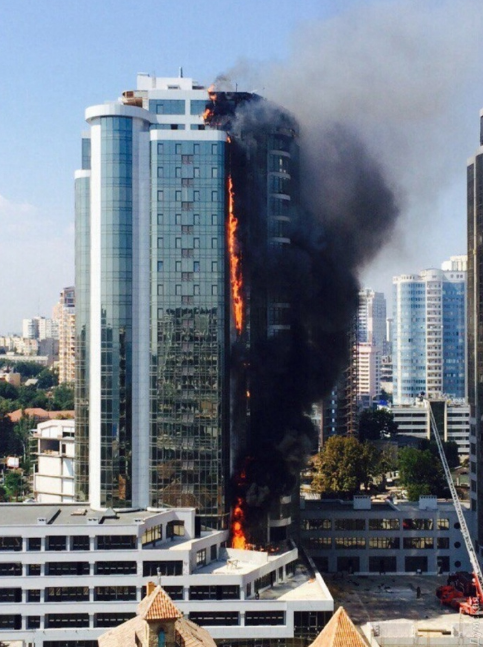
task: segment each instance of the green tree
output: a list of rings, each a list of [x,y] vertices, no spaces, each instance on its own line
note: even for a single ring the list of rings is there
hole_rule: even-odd
[[[4,484],[5,490],[9,499],[15,498],[15,501],[18,501],[18,497],[22,494],[23,490],[23,477],[21,472],[12,470],[6,473],[4,480]]]
[[[53,394],[52,406],[51,410],[55,411],[58,410],[74,410],[74,391],[73,387],[66,384],[61,384],[54,389]]]
[[[450,468],[458,467],[460,464],[457,442],[453,441],[442,441],[443,448],[448,464]],[[418,446],[422,450],[429,450],[436,458],[440,459],[439,451],[435,440],[421,439]]]
[[[409,500],[416,500],[420,494],[432,494],[445,497],[448,493],[448,489],[440,460],[431,453],[430,449],[422,450],[408,447],[400,450],[399,455],[399,472],[401,484],[407,488]]]
[[[358,435],[361,442],[368,440],[377,440],[384,438],[393,437],[397,435],[398,427],[394,420],[393,413],[385,409],[366,409],[361,412],[359,419]]]
[[[22,378],[25,379],[35,377],[42,371],[44,367],[35,362],[23,361],[19,361],[12,365],[15,371],[21,374]]]
[[[379,452],[369,443],[363,444],[353,437],[332,436],[325,444],[321,451],[314,458],[312,462],[313,469],[312,486],[313,490],[324,496],[330,496],[344,498],[349,498],[360,490],[361,485],[369,486],[374,478],[379,472],[378,458]]]
[[[0,381],[0,398],[11,400],[17,400],[19,392],[17,388],[13,385],[9,383],[4,381]]]
[[[0,456],[5,457],[9,455],[20,455],[22,451],[22,446],[14,430],[14,425],[6,413],[0,415]]]
[[[58,385],[58,370],[49,368],[44,368],[37,376],[38,381],[36,385],[38,389],[49,389],[53,387]]]

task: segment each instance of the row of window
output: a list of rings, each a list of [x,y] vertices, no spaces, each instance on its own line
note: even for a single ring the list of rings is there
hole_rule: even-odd
[[[173,193],[175,194],[174,201],[181,203],[181,209],[187,211],[192,211],[194,207],[194,202],[198,202],[200,199],[200,191],[194,191],[193,196],[194,197],[193,201],[183,201],[182,196],[182,191],[177,190]],[[157,202],[164,202],[165,198],[165,190],[157,190]],[[218,202],[220,193],[217,191],[211,191],[211,202]],[[194,169],[196,178],[197,176],[196,171],[200,169]]]
[[[368,571],[374,573],[398,572],[397,557],[395,556],[380,555],[368,557]],[[428,572],[428,558],[425,556],[408,556],[404,558],[404,572]],[[357,556],[342,556],[337,558],[337,572],[347,571],[350,573],[355,573],[360,571],[360,558]],[[439,573],[448,572],[453,568],[458,570],[461,566],[461,562],[456,560],[451,568],[449,556],[439,556],[437,562]],[[329,557],[321,557],[316,559],[317,566],[321,572],[329,572]]]
[[[90,564],[86,561],[81,562],[46,562],[44,569],[45,575],[55,576],[78,575],[90,575]],[[137,563],[134,561],[124,561],[120,562],[108,561],[99,561],[94,563],[94,573],[101,575],[112,575],[121,574],[126,575],[137,574]],[[145,561],[143,564],[143,576],[160,575],[182,575],[182,561]],[[0,576],[22,576],[22,565],[19,561],[15,563],[0,563]],[[27,575],[32,576],[40,576],[42,571],[41,564],[27,564]]]
[[[45,628],[62,628],[69,629],[73,628],[90,627],[89,614],[84,613],[78,614],[46,614],[44,618]],[[116,612],[112,613],[98,613],[94,615],[94,627],[114,627],[125,622],[136,615],[131,612]],[[0,615],[0,630],[9,630],[7,629],[20,630],[22,627],[22,615]],[[39,629],[41,625],[41,616],[27,616],[26,623],[27,629]]]
[[[358,518],[336,518],[333,522],[333,529],[337,531],[362,531],[366,530],[366,520]],[[400,530],[400,518],[375,518],[368,520],[368,530]],[[434,529],[434,520],[429,518],[402,519],[402,526],[403,530],[417,530],[428,531]],[[332,519],[328,518],[315,518],[313,519],[302,519],[302,530],[332,530]],[[438,530],[449,530],[449,519],[445,518],[438,518],[436,522],[436,526]],[[454,528],[459,530],[459,523],[455,522]]]
[[[158,155],[163,155],[166,151],[169,155],[169,150],[172,146],[171,143],[157,142],[157,151]],[[211,154],[216,155],[222,150],[217,143],[211,143]],[[174,147],[174,151],[176,155],[183,155],[182,147],[184,146],[180,143],[176,143]],[[198,143],[194,143],[193,147],[193,151],[195,155],[200,154],[202,144]],[[207,153],[206,147],[204,144],[204,152]],[[189,145],[188,141],[186,144]]]
[[[330,537],[309,537],[304,539],[304,545],[309,549],[331,549],[333,545],[335,549],[365,549],[366,545],[370,549],[400,549],[400,537],[379,537],[371,538],[367,541],[362,537],[337,537],[333,539]],[[435,546],[433,537],[404,537],[402,545],[403,549],[433,549]],[[438,537],[436,543],[437,550],[444,550],[450,548],[449,537]],[[460,542],[455,542],[454,547],[458,549],[461,545]]]

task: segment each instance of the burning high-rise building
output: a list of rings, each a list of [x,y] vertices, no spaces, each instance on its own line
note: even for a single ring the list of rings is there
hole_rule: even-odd
[[[166,505],[196,507],[207,526],[226,527],[232,510],[232,535],[238,546],[285,539],[290,521],[290,496],[307,454],[316,447],[316,431],[310,417],[313,404],[328,394],[348,362],[348,337],[357,307],[357,270],[381,245],[397,214],[394,199],[378,166],[353,134],[340,127],[326,133],[323,154],[305,142],[299,164],[298,125],[286,111],[254,94],[226,91],[220,84],[208,90],[185,78],[156,78],[140,74],[137,90],[124,92],[120,100],[87,109],[90,134],[83,139],[83,169],[76,173],[77,370],[76,385],[76,496],[96,507],[130,508]]]
[[[89,108],[85,114],[91,130],[83,139],[83,168],[76,173],[76,285],[77,290],[76,469],[77,497],[99,507],[194,506],[209,526],[224,527],[242,481],[242,496],[266,507],[269,490],[281,495],[290,489],[282,472],[276,485],[260,475],[274,459],[274,442],[268,431],[288,405],[281,400],[275,408],[271,390],[280,388],[280,398],[285,396],[284,386],[273,380],[273,361],[280,363],[277,379],[283,379],[286,347],[280,340],[290,332],[291,309],[286,288],[288,267],[283,262],[283,250],[289,246],[297,185],[294,120],[253,94],[209,92],[188,78],[156,78],[139,74],[137,90],[123,93],[121,100]],[[265,451],[265,467],[259,461]]]

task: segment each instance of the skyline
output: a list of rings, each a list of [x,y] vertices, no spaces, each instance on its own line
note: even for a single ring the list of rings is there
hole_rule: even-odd
[[[170,4],[146,0],[142,15],[132,2],[106,2],[89,12],[79,6],[66,6],[54,0],[41,7],[24,0],[0,9],[1,62],[6,94],[0,131],[4,154],[0,162],[0,216],[4,233],[0,245],[3,264],[0,296],[3,305],[0,321],[0,333],[20,331],[21,319],[39,314],[49,316],[62,288],[74,283],[74,171],[80,167],[79,133],[86,128],[84,110],[135,86],[136,72],[156,70],[157,76],[177,76],[180,65],[186,74],[209,86],[218,74],[229,71],[240,89],[255,90],[287,107],[304,123],[316,124],[337,118],[355,130],[386,171],[400,198],[403,212],[393,241],[363,275],[363,285],[389,294],[392,275],[440,266],[449,256],[466,252],[466,160],[478,148],[478,117],[483,101],[477,74],[483,52],[477,36],[483,21],[483,11],[474,0],[469,0],[454,8],[449,1],[420,3],[405,0],[305,2],[302,8],[270,1],[261,7],[252,2],[230,8],[230,17],[223,3],[216,1],[207,6],[193,0],[181,16]]]

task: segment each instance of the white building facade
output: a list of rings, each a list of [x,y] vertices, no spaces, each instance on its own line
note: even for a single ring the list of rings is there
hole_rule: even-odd
[[[35,500],[40,503],[68,503],[74,501],[74,459],[75,449],[74,445],[75,427],[75,420],[57,420],[53,419],[39,424],[33,436],[37,439],[37,463],[34,475],[33,488]]]
[[[20,640],[32,645],[50,647],[62,643],[63,647],[96,647],[98,635],[134,616],[148,581],[159,581],[181,611],[196,623],[207,627],[218,644],[253,645],[264,639],[289,640],[294,637],[313,640],[332,614],[334,605],[332,597],[319,574],[309,569],[300,562],[297,549],[289,544],[275,553],[225,549],[228,531],[203,531],[196,522],[194,509],[163,510],[115,513],[111,510],[97,512],[88,507],[78,505],[0,504],[0,641]]]

